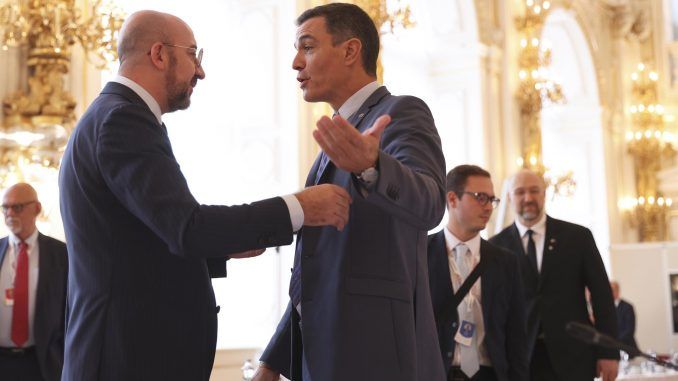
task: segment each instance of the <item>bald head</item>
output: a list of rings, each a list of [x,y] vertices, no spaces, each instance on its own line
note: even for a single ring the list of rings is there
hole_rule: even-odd
[[[522,169],[512,176],[509,181],[510,187],[511,192],[518,186],[526,184],[534,184],[538,185],[543,189],[545,189],[545,183],[543,177],[531,170],[527,169]]]
[[[509,197],[519,222],[525,226],[530,227],[534,225],[540,221],[544,214],[545,192],[545,183],[542,177],[531,170],[523,169],[514,175],[509,181],[510,185]]]
[[[118,53],[121,65],[131,62],[135,63],[136,59],[145,55],[149,52],[153,44],[159,42],[171,43],[176,35],[190,30],[187,24],[179,18],[170,14],[148,10],[144,10],[133,13],[129,16],[122,25],[119,36],[118,47]]]
[[[120,61],[119,75],[133,81],[147,91],[157,102],[162,113],[185,109],[190,105],[190,97],[198,81],[206,76],[201,64],[202,50],[198,49],[192,30],[184,21],[173,15],[156,11],[144,10],[132,14],[124,22],[119,35],[118,50]]]
[[[29,237],[36,229],[36,220],[41,211],[41,205],[38,199],[37,193],[33,187],[26,183],[18,183],[8,188],[3,195],[2,202],[2,207],[4,214],[6,224],[9,229],[14,235],[23,240]]]

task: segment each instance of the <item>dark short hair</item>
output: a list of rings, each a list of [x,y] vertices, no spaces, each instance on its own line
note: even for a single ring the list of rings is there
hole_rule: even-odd
[[[462,197],[469,176],[478,176],[491,178],[490,173],[479,166],[465,164],[457,166],[448,172],[446,179],[446,192],[454,192],[458,197]]]
[[[333,38],[333,43],[335,46],[351,38],[356,38],[360,40],[362,45],[362,59],[363,67],[368,75],[376,76],[377,59],[379,52],[379,34],[374,23],[367,13],[357,6],[352,4],[344,3],[332,3],[311,8],[305,11],[296,19],[297,27],[312,18],[319,17],[324,17],[326,24],[327,31]]]

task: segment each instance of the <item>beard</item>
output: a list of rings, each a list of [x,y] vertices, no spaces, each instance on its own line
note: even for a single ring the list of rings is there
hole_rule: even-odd
[[[9,217],[5,219],[5,221],[6,225],[11,232],[16,236],[22,231],[22,226],[21,221],[17,218]]]
[[[181,83],[177,80],[175,70],[177,61],[174,55],[170,54],[169,62],[170,66],[166,76],[166,89],[169,111],[170,112],[187,109],[190,105],[191,86],[195,79],[193,77],[190,83]]]
[[[526,203],[523,205],[521,207],[519,214],[523,219],[527,221],[531,221],[537,219],[541,214],[541,209],[538,204],[534,202],[529,202],[531,203]],[[528,210],[527,210],[526,206],[534,206]]]

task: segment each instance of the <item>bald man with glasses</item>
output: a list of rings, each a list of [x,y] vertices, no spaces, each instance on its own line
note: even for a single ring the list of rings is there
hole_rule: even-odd
[[[305,226],[330,226],[342,230],[347,222],[350,197],[344,189],[328,184],[306,188],[298,193],[235,206],[199,204],[192,194],[175,158],[162,115],[189,107],[194,87],[206,76],[202,64],[202,53],[189,26],[177,16],[153,11],[140,11],[129,16],[121,28],[118,44],[120,67],[117,78],[107,84],[79,121],[71,137],[63,157],[59,179],[61,208],[69,253],[69,274],[63,379],[69,381],[121,380],[208,381],[212,369],[217,339],[217,306],[210,277],[226,275],[225,259],[261,255],[263,248],[291,244],[294,232]],[[229,172],[214,167],[214,176],[229,178]],[[199,125],[186,126],[199,132]]]
[[[518,261],[512,254],[482,239],[479,234],[485,227],[500,200],[495,196],[490,174],[476,165],[459,165],[447,174],[446,196],[449,219],[445,228],[439,232],[429,236],[428,251],[429,282],[443,364],[449,381],[525,381],[529,378],[528,367],[524,299]]]
[[[18,183],[7,189],[3,196],[1,206],[5,223],[10,232],[9,236],[0,238],[0,290],[2,297],[0,304],[0,378],[4,381],[56,381],[61,379],[64,348],[64,317],[68,266],[66,245],[62,242],[42,234],[37,230],[36,220],[42,209],[36,192],[30,184]]]

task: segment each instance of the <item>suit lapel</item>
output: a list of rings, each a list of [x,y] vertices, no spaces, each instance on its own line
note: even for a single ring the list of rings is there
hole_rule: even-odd
[[[368,126],[362,124],[362,122],[373,107],[379,103],[383,97],[390,94],[385,86],[381,86],[371,94],[356,112],[346,120],[353,125],[358,131],[363,132]],[[323,176],[335,165],[329,160],[329,158],[323,151],[319,156],[319,164],[316,171],[315,180],[314,184],[319,184],[323,180]]]
[[[429,257],[430,261],[429,266],[433,269],[432,273],[436,275],[432,279],[432,296],[437,317],[441,311],[440,310],[450,303],[454,294],[449,267],[448,256],[443,229],[435,235],[432,243],[433,249],[432,255]]]
[[[51,283],[51,278],[54,274],[53,268],[55,265],[53,262],[53,257],[49,255],[49,248],[45,238],[41,233],[39,233],[37,242],[39,247],[38,280],[36,295],[34,325],[36,327],[41,327],[49,324],[44,319],[52,314],[48,314],[45,310],[47,304],[45,298],[46,296],[50,294],[48,288]],[[36,334],[35,341],[41,345],[43,338]],[[35,329],[35,333],[43,331]]]
[[[549,275],[550,268],[553,261],[558,241],[557,237],[558,235],[558,231],[557,227],[554,223],[552,218],[547,215],[543,253],[542,263],[539,280],[539,287],[541,288],[545,278]]]
[[[491,315],[492,303],[494,295],[494,285],[495,280],[491,273],[493,267],[492,263],[494,260],[494,253],[492,249],[484,239],[481,239],[480,252],[481,261],[485,261],[486,268],[482,277],[481,275],[481,300],[483,319],[487,322]]]
[[[8,237],[3,237],[5,238],[0,239],[0,266],[1,266],[4,260],[8,247]]]

